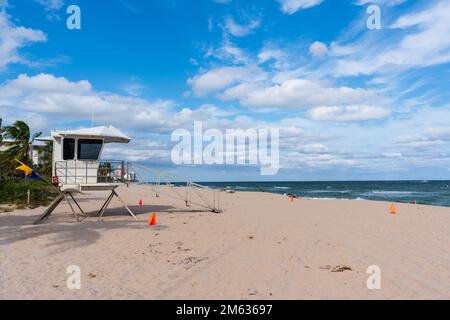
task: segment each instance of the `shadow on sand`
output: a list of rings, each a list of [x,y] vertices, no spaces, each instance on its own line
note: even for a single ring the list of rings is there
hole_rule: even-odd
[[[148,205],[150,206],[131,206],[130,208],[139,220],[137,221],[131,218],[126,210],[122,207],[118,207],[107,209],[102,217],[102,221],[98,221],[98,211],[86,212],[87,218],[81,222],[77,222],[71,212],[65,209],[56,211],[45,221],[38,225],[33,225],[34,221],[38,218],[41,212],[35,215],[27,215],[22,216],[18,214],[8,215],[0,215],[0,246],[10,245],[16,242],[39,238],[40,237],[50,236],[51,243],[46,245],[55,248],[56,253],[93,244],[101,238],[103,232],[116,229],[132,229],[137,230],[150,229],[152,231],[161,231],[169,228],[168,226],[160,225],[149,227],[147,224],[148,217],[153,212],[159,214],[183,214],[202,213],[207,212],[204,210],[180,209],[170,206]]]

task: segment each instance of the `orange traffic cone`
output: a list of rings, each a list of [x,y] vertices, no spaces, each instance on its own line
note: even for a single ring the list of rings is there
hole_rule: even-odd
[[[390,214],[392,215],[396,215],[396,208],[394,204],[393,203],[390,207]]]
[[[156,225],[156,214],[154,211],[153,213],[149,220],[148,225],[151,226]]]

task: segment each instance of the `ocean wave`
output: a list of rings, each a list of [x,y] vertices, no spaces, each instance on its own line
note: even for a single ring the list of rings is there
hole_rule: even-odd
[[[302,192],[309,193],[343,193],[351,193],[354,191],[350,190],[307,190]]]
[[[237,190],[251,190],[255,189],[255,188],[240,186],[236,186],[232,187],[226,187],[229,188]]]
[[[411,195],[418,192],[408,191],[391,191],[377,190],[373,190],[370,192],[374,194],[391,195]]]
[[[272,187],[275,189],[279,189],[286,190],[291,189],[291,187],[285,187],[277,186]]]
[[[337,200],[347,201],[358,200],[367,200],[359,197],[357,198],[342,198],[324,197],[306,197],[303,199],[314,200],[322,200],[326,201]]]

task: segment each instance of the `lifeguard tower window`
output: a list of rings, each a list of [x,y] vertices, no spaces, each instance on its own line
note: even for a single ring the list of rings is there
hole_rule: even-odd
[[[73,160],[75,156],[75,139],[71,138],[65,138],[63,141],[63,160]]]
[[[98,139],[79,139],[78,142],[78,160],[98,160],[103,145],[103,141]]]

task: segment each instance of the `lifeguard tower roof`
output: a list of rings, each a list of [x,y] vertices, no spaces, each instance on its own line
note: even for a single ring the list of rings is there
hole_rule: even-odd
[[[82,129],[62,131],[57,130],[52,132],[52,137],[75,137],[97,139],[103,139],[105,143],[130,143],[131,139],[116,128],[112,126],[101,126],[95,127]]]

